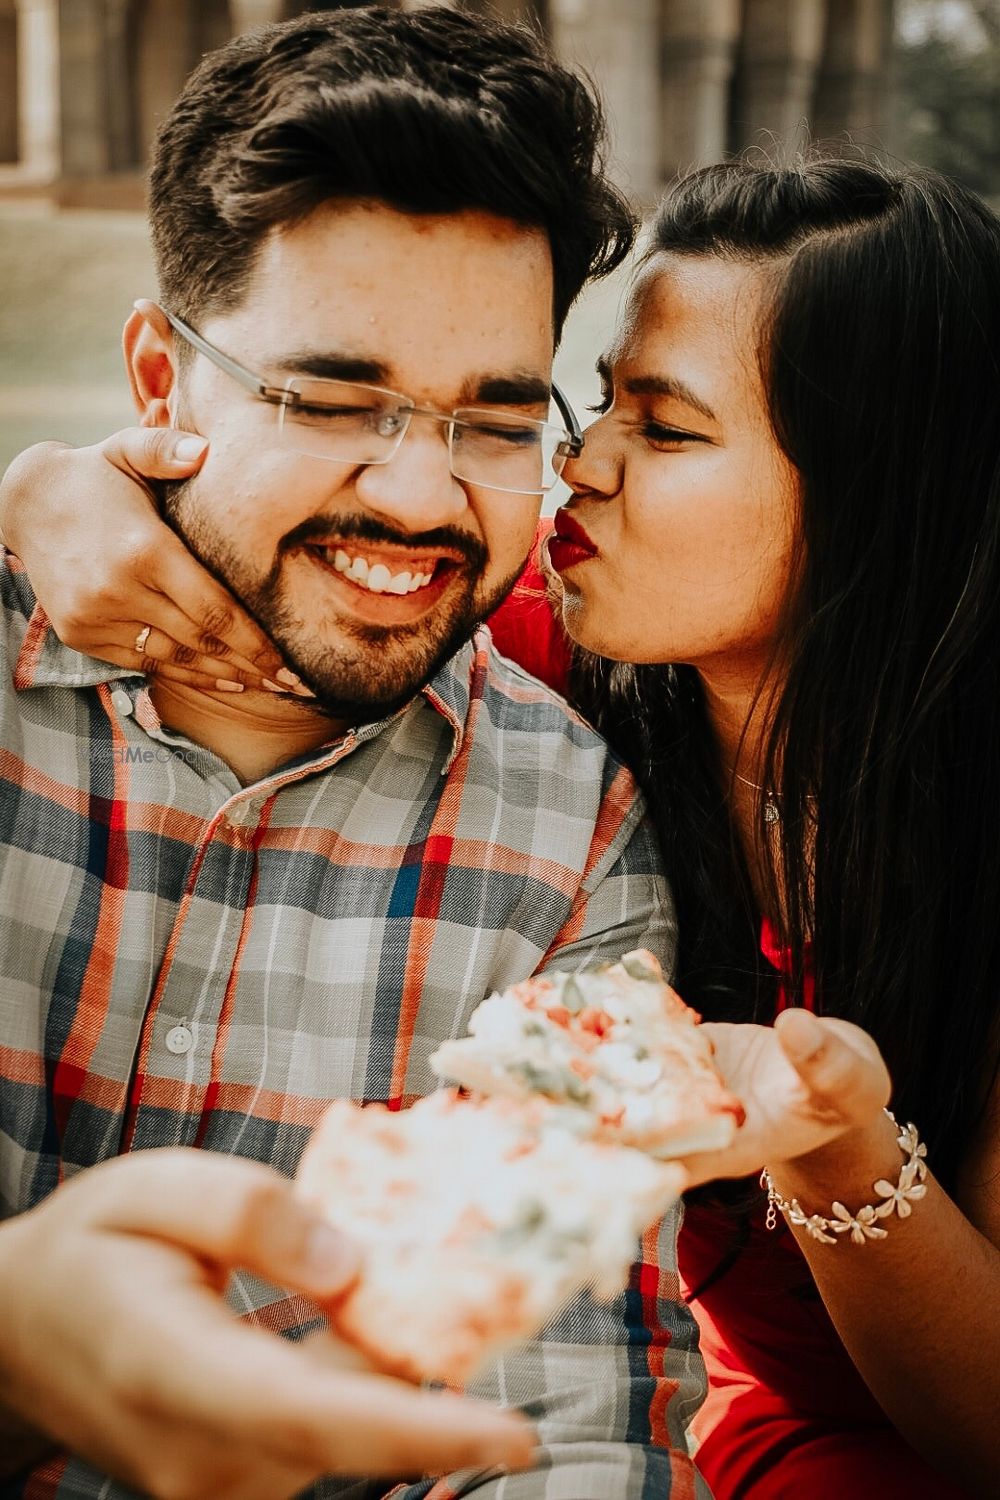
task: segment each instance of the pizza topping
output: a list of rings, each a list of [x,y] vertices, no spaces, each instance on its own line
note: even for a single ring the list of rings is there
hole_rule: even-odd
[[[629,977],[638,981],[658,984],[662,983],[662,972],[656,959],[646,950],[637,950],[624,956],[620,965]]]
[[[472,1098],[443,1088],[404,1111],[339,1102],[329,1108],[306,1149],[297,1178],[300,1193],[367,1247],[360,1280],[328,1310],[333,1325],[387,1370],[414,1378],[462,1383],[490,1352],[530,1335],[575,1291],[610,1297],[622,1289],[641,1232],[656,1222],[684,1188],[687,1173],[667,1158],[727,1145],[743,1111],[716,1071],[710,1043],[696,1016],[664,982],[653,954],[641,949],[602,969],[540,975],[482,1001],[470,1019],[468,1036],[443,1043],[429,1061],[436,1073],[474,1092]]]
[[[666,1156],[726,1146],[742,1117],[742,1105],[724,1086],[713,1064],[711,1043],[698,1026],[698,1016],[665,984],[653,954],[639,949],[616,964],[571,974],[547,973],[487,998],[472,1015],[467,1038],[444,1043],[429,1061],[437,1074],[481,1093],[526,1098],[536,1094],[586,1114],[583,1131]]]

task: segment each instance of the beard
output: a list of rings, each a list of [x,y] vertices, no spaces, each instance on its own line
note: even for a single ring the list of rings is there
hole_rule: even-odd
[[[419,534],[396,532],[368,515],[310,517],[281,538],[272,565],[266,573],[256,572],[251,561],[240,555],[199,503],[196,478],[164,485],[164,517],[206,569],[229,590],[279,650],[285,662],[315,694],[315,702],[287,695],[307,712],[319,709],[333,719],[358,724],[385,718],[406,704],[470,638],[478,625],[497,609],[516,582],[520,569],[487,590],[482,581],[490,557],[483,541],[456,528],[443,527]],[[340,542],[387,543],[410,549],[440,549],[459,553],[463,561],[439,606],[413,624],[381,626],[343,617],[333,606],[327,617],[304,620],[286,576],[286,560],[333,533]]]

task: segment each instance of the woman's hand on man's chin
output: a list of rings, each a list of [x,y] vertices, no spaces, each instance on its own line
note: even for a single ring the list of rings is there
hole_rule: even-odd
[[[192,477],[204,463],[209,446],[203,437],[168,428],[138,427],[121,430],[98,445],[76,449],[57,443],[41,443],[17,456],[0,483],[0,538],[24,565],[36,595],[60,640],[74,649],[116,665],[208,689],[227,685],[260,687],[264,678],[274,679],[285,665],[274,646],[222,585],[202,567],[160,515],[151,481],[180,481]]]

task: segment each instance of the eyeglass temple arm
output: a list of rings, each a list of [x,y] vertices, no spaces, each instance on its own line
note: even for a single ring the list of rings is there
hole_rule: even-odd
[[[206,340],[189,325],[166,308],[161,306],[161,311],[175,330],[194,348],[247,389],[266,401],[282,405],[294,404],[297,398],[296,394],[269,385],[253,372],[217,348]]]
[[[584,442],[581,426],[575,412],[568,399],[558,386],[553,382],[551,389],[553,398],[569,431],[570,439],[568,446],[569,456],[577,457],[582,450]]]

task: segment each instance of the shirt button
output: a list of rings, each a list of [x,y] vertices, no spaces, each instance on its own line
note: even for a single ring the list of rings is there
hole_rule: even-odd
[[[171,1054],[180,1055],[186,1054],[192,1046],[194,1039],[192,1031],[186,1025],[177,1025],[168,1032],[165,1039],[166,1047]]]
[[[112,692],[112,703],[118,714],[124,717],[130,716],[133,711],[132,701],[128,693],[124,689],[119,689]]]

